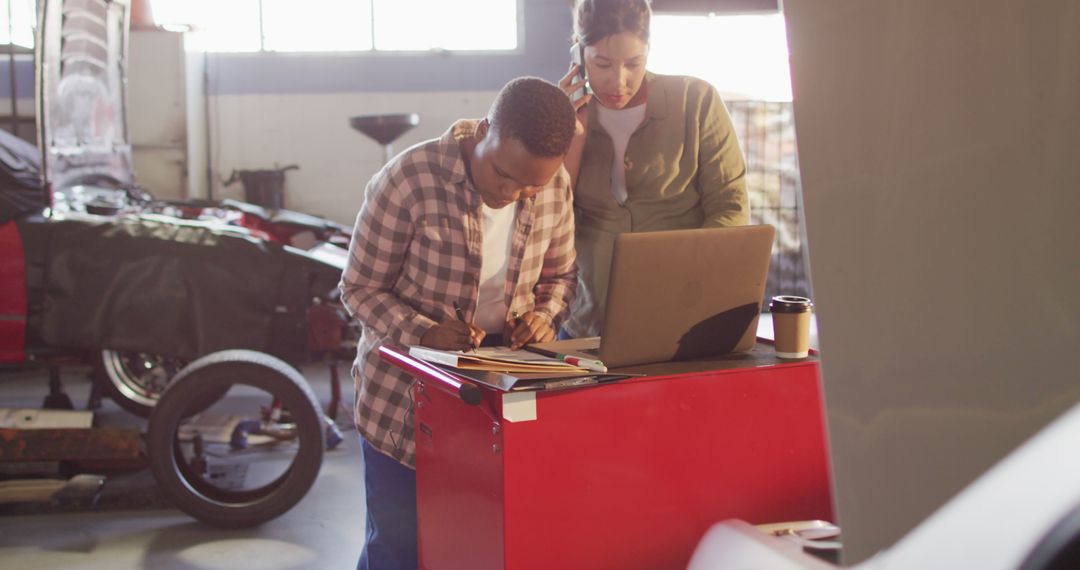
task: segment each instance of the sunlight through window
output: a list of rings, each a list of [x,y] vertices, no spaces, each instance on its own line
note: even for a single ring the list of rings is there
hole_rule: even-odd
[[[468,50],[513,50],[518,48],[518,2],[513,0],[308,0],[301,2],[291,0],[151,0],[154,17],[158,25],[190,27],[193,47],[200,50],[233,52],[254,51],[290,51],[295,52],[384,50],[389,51]]]
[[[371,13],[368,3],[355,0],[307,0],[301,4],[293,0],[262,0],[263,14],[264,49],[270,51],[344,51],[367,50],[372,48],[371,27]]]
[[[690,75],[710,81],[728,99],[744,99],[764,101],[792,101],[785,23],[782,14],[759,15],[698,16],[654,15],[651,28],[649,67],[654,73]]]
[[[435,49],[458,50],[511,50],[517,48],[517,2],[512,0],[375,0],[375,48],[381,50],[422,50]]]
[[[35,0],[10,0],[0,3],[0,44],[13,44],[24,47],[34,47],[34,23],[36,19]]]
[[[155,22],[160,25],[168,27],[187,27],[191,29],[190,45],[193,49],[202,51],[251,52],[260,50],[261,44],[259,21],[259,0],[229,0],[225,2],[218,0],[153,0],[151,7]]]

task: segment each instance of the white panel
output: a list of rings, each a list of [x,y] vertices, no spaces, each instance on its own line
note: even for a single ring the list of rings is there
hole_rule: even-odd
[[[792,60],[797,132],[837,497],[848,563],[857,561],[892,543],[988,467],[1080,397],[1080,370],[1074,354],[1080,343],[1080,190],[1080,3],[1070,0],[1031,3],[1008,0],[824,0],[784,2]]]
[[[133,160],[137,183],[159,198],[167,199],[185,197],[187,185],[186,95],[183,50],[183,33],[156,31],[133,31],[130,35],[128,83],[128,114],[133,152]]]
[[[503,418],[510,422],[518,422],[533,421],[537,420],[536,392],[510,392],[502,394],[503,402]]]
[[[191,198],[205,198],[207,194],[208,142],[207,108],[205,86],[206,57],[204,53],[190,51],[190,39],[185,37],[184,67],[185,75],[186,122],[188,171],[187,196]]]

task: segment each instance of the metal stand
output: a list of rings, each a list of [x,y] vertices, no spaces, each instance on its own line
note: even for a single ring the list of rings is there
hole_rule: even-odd
[[[45,398],[43,404],[43,408],[48,409],[57,409],[72,410],[74,407],[69,396],[64,392],[60,376],[60,372],[58,366],[49,366],[49,393]]]

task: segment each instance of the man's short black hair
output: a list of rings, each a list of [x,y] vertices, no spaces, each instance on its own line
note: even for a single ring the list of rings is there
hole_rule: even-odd
[[[521,77],[508,82],[498,94],[492,106],[489,116],[492,130],[497,131],[499,135],[518,139],[530,154],[539,157],[553,157],[566,155],[575,131],[576,119],[574,109],[568,97],[560,88],[549,82],[535,77]]]

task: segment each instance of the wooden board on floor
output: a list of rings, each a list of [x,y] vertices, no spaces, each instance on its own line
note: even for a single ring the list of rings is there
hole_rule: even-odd
[[[121,428],[109,427],[105,428],[73,429],[0,429],[0,461],[45,461],[128,460],[138,458],[139,452],[139,430],[135,428]]]

